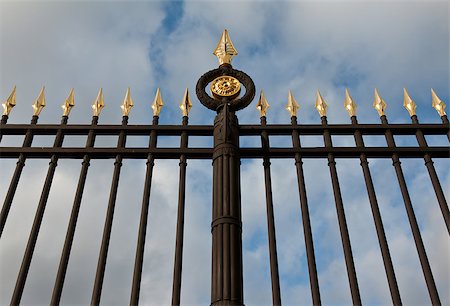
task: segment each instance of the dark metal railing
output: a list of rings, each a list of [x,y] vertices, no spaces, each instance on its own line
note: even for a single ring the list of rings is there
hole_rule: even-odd
[[[123,159],[142,159],[147,161],[130,300],[130,305],[138,305],[139,299],[154,162],[159,159],[179,159],[179,179],[177,219],[172,294],[172,305],[180,305],[184,230],[186,169],[188,159],[214,160],[214,184],[223,184],[230,194],[215,189],[213,214],[212,231],[217,247],[213,246],[213,255],[218,261],[213,264],[212,271],[224,269],[225,281],[213,278],[212,289],[213,302],[222,305],[218,301],[229,300],[238,305],[243,297],[241,276],[232,268],[242,269],[242,250],[240,238],[241,225],[240,200],[239,159],[262,159],[264,171],[273,305],[281,305],[280,282],[279,278],[270,161],[275,158],[291,159],[295,161],[308,268],[313,304],[320,305],[321,301],[314,249],[314,242],[309,212],[303,166],[303,159],[316,158],[327,159],[331,178],[338,221],[353,304],[362,305],[336,165],[336,158],[351,158],[360,160],[382,257],[393,304],[398,306],[402,303],[367,158],[391,158],[397,177],[418,255],[432,304],[437,305],[441,304],[401,165],[401,158],[423,158],[447,229],[450,233],[449,210],[432,158],[450,158],[449,146],[429,146],[425,137],[429,135],[449,135],[449,124],[446,116],[442,115],[442,124],[420,124],[415,114],[411,124],[389,124],[385,115],[381,115],[381,124],[360,124],[353,115],[350,124],[328,124],[326,116],[321,116],[322,124],[298,124],[296,116],[291,116],[291,124],[267,124],[265,116],[261,117],[261,125],[238,125],[233,111],[224,107],[218,120],[235,120],[233,124],[218,132],[218,125],[188,125],[188,117],[184,115],[181,125],[158,125],[158,116],[154,116],[152,125],[128,125],[128,117],[124,115],[122,125],[98,125],[98,116],[94,116],[90,125],[67,124],[68,117],[64,115],[60,124],[37,124],[38,116],[33,116],[31,124],[8,124],[6,114],[1,119],[1,136],[24,136],[23,146],[17,147],[0,147],[1,158],[17,158],[17,164],[8,189],[0,215],[0,235],[2,235],[26,159],[49,159],[50,163],[11,300],[11,305],[19,305],[27,278],[53,179],[59,159],[77,159],[82,160],[80,174],[51,299],[51,305],[59,305],[71,251],[90,161],[94,159],[115,159],[114,168],[91,302],[92,306],[100,303],[121,168]],[[216,146],[199,148],[189,147],[188,141],[190,136],[215,137]],[[136,148],[127,146],[126,137],[135,135],[150,136],[148,148]],[[81,147],[62,147],[64,137],[69,135],[87,136],[86,146]],[[300,138],[307,135],[323,136],[324,145],[320,147],[301,147]],[[95,147],[95,138],[100,135],[118,136],[117,147]],[[418,146],[396,147],[394,135],[411,135],[416,137]],[[261,146],[248,148],[237,147],[239,143],[238,138],[247,136],[261,136]],[[37,135],[55,136],[53,147],[33,147],[32,140]],[[180,136],[179,148],[166,148],[158,146],[158,137]],[[331,136],[354,136],[355,146],[334,147]],[[385,136],[387,146],[368,147],[364,145],[364,136]],[[280,147],[271,147],[268,137],[289,136],[292,140],[292,145]],[[230,201],[231,207],[220,207],[222,201]],[[235,245],[233,239],[239,240]]]

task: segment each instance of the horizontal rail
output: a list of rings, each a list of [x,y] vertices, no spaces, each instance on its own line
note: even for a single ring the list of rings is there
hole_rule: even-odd
[[[25,135],[28,129],[35,135],[56,135],[59,129],[65,135],[86,135],[93,129],[96,135],[118,135],[122,130],[129,136],[148,136],[153,130],[157,131],[159,136],[179,136],[182,132],[186,132],[190,136],[213,136],[213,125],[191,125],[187,126],[177,125],[129,125],[125,126],[119,125],[82,125],[74,124],[63,126],[56,124],[39,124],[35,125],[25,124],[7,124],[1,126],[1,135]],[[323,131],[326,129],[333,135],[354,135],[355,130],[359,130],[364,135],[384,135],[386,130],[390,130],[395,135],[415,135],[416,131],[420,129],[424,135],[446,135],[449,129],[448,125],[444,124],[347,124],[327,125],[327,126],[312,124],[292,126],[288,124],[284,125],[280,125],[274,124],[263,127],[256,125],[243,125],[239,126],[239,135],[244,136],[261,135],[262,131],[266,131],[270,135],[282,135],[291,136],[293,130],[297,131],[300,135],[323,135]]]
[[[84,148],[28,147],[0,147],[0,156],[3,158],[15,158],[20,156],[20,154],[24,154],[26,158],[49,158],[53,155],[63,159],[71,158],[82,159],[86,154],[92,159],[110,159],[115,158],[118,154],[122,155],[124,159],[145,159],[149,154],[153,154],[156,159],[179,159],[181,155],[185,155],[189,159],[211,159],[213,156],[213,148],[88,148]],[[450,152],[449,147],[440,146],[427,148],[413,147],[366,147],[362,148],[354,147],[324,147],[302,148],[269,148],[264,152],[259,148],[241,148],[239,151],[241,158],[261,158],[265,157],[276,158],[294,158],[296,153],[300,153],[302,158],[325,158],[331,153],[338,158],[359,158],[361,154],[365,154],[369,158],[391,158],[393,154],[397,154],[402,158],[423,158],[424,154],[429,154],[434,158],[450,158]]]

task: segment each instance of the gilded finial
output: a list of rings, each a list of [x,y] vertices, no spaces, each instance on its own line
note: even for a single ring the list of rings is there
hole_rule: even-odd
[[[344,106],[345,108],[348,112],[350,117],[355,116],[356,116],[356,112],[357,106],[350,95],[348,89],[346,89],[345,94]]]
[[[39,116],[40,113],[45,106],[46,105],[45,100],[45,87],[43,87],[40,92],[35,102],[32,106],[34,110],[34,116]]]
[[[10,113],[12,109],[16,104],[16,87],[15,85],[11,93],[7,99],[2,105],[4,109],[3,115],[9,116]]]
[[[98,95],[92,106],[93,112],[93,116],[97,116],[98,117],[100,115],[101,111],[104,107],[104,99],[103,95],[102,88],[99,89]]]
[[[412,100],[407,91],[405,87],[404,89],[404,101],[403,105],[407,110],[409,113],[411,117],[415,115],[416,115],[416,110],[417,106],[413,100]]]
[[[74,89],[72,88],[70,92],[63,105],[61,106],[63,110],[63,116],[69,116],[71,110],[74,105],[75,105],[74,100]]]
[[[256,106],[260,113],[260,117],[265,117],[267,111],[270,106],[267,100],[264,95],[263,91],[261,89],[260,97],[258,102]]]
[[[317,90],[317,96],[315,104],[315,107],[319,113],[321,117],[327,116],[326,115],[327,109],[328,107],[321,95],[319,90]]]
[[[379,94],[377,89],[375,87],[374,98],[373,107],[376,109],[380,117],[385,115],[385,111],[387,106],[386,102],[381,98]]]
[[[160,89],[161,88],[158,88],[152,105],[153,113],[154,116],[159,116],[159,115],[164,104],[161,96]]]
[[[288,97],[288,102],[286,106],[286,110],[290,113],[291,117],[293,117],[297,115],[297,111],[299,108],[299,106],[292,94],[291,90],[289,90]]]
[[[229,36],[228,31],[229,30],[225,29],[222,34],[221,38],[213,54],[217,56],[220,65],[225,64],[230,64],[233,57],[238,54]]]
[[[180,104],[180,106],[179,106],[182,112],[182,115],[186,117],[189,115],[190,110],[192,107],[192,103],[189,95],[188,88],[186,88],[183,99]]]
[[[432,107],[438,112],[441,117],[445,115],[446,115],[445,108],[446,108],[446,104],[437,96],[433,89],[431,89],[432,99]]]
[[[131,109],[134,105],[133,101],[131,98],[130,88],[128,88],[122,105],[121,106],[123,116],[128,116]]]

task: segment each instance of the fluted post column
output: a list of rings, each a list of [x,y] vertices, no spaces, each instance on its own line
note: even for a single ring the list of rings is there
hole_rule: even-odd
[[[240,170],[238,120],[234,112],[230,110],[226,102],[219,110],[214,123],[213,183],[213,202],[211,230],[212,234],[212,280],[211,305],[217,306],[228,305],[243,305],[243,285],[241,207],[240,198]]]

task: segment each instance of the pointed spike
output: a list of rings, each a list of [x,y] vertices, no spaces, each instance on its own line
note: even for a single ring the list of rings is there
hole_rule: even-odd
[[[98,117],[100,115],[101,111],[104,107],[104,100],[102,88],[100,88],[96,99],[93,103],[92,107],[93,111],[93,116],[97,116]]]
[[[45,86],[43,86],[35,102],[32,106],[34,110],[34,116],[39,116],[42,110],[45,106],[46,105],[45,100]]]
[[[74,105],[75,105],[74,100],[74,89],[72,88],[70,92],[63,105],[61,106],[63,110],[63,116],[69,116],[71,110]]]
[[[131,109],[134,105],[133,101],[131,98],[131,92],[129,87],[128,87],[123,103],[120,107],[121,107],[123,116],[128,116]]]
[[[405,87],[404,90],[404,101],[403,105],[407,110],[411,117],[415,115],[416,115],[416,110],[417,106],[413,100],[412,100],[407,91]]]
[[[445,115],[446,115],[445,108],[446,108],[446,104],[439,98],[433,89],[431,89],[432,99],[432,107],[438,112],[441,117]]]
[[[3,115],[9,116],[10,113],[12,109],[16,104],[16,87],[15,85],[11,93],[7,99],[2,105],[4,110]]]
[[[350,95],[348,89],[346,89],[345,94],[344,106],[345,108],[348,112],[350,117],[355,116],[356,116],[356,112],[357,106]]]
[[[161,88],[158,88],[152,105],[153,113],[154,116],[159,116],[159,115],[164,104],[161,96],[160,89]]]
[[[268,109],[270,106],[267,100],[264,95],[263,91],[261,89],[260,97],[258,102],[256,106],[260,113],[260,117],[265,117]]]
[[[317,90],[317,96],[315,104],[315,107],[319,113],[321,117],[327,116],[326,115],[326,114],[328,106],[325,101],[321,95],[319,90]]]
[[[189,95],[188,88],[186,88],[183,99],[180,104],[180,106],[179,106],[182,111],[183,116],[187,117],[189,114],[190,110],[192,107],[192,103]]]
[[[379,94],[377,89],[375,87],[374,98],[373,107],[376,109],[380,117],[385,115],[385,111],[387,106],[386,102],[381,98]]]
[[[290,113],[291,117],[297,116],[297,111],[299,108],[299,106],[292,94],[291,90],[289,90],[288,97],[288,102],[286,106],[286,110]]]
[[[217,56],[220,65],[225,64],[230,64],[232,60],[233,57],[238,54],[229,36],[228,31],[229,30],[225,29],[222,34],[221,38],[213,54]]]

